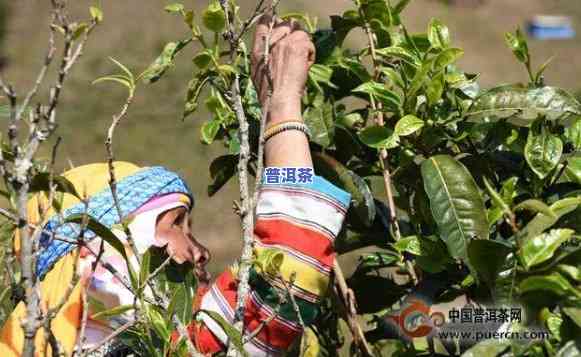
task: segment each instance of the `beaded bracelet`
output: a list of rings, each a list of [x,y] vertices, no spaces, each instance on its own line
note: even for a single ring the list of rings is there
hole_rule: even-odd
[[[297,130],[302,132],[307,135],[307,138],[310,138],[310,131],[308,127],[303,122],[297,121],[284,121],[271,126],[265,130],[264,135],[264,140],[265,142],[274,136],[288,130]]]

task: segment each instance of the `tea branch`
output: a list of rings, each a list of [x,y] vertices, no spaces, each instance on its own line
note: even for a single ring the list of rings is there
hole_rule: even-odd
[[[112,122],[108,130],[105,145],[107,153],[107,160],[109,175],[109,185],[114,203],[120,222],[123,222],[124,218],[124,214],[121,208],[117,192],[117,183],[114,164],[115,157],[113,147],[113,139],[115,130],[123,118],[125,117],[134,97],[134,87],[129,89],[128,95],[119,113],[114,115]],[[126,238],[138,262],[141,262],[137,248],[134,241],[130,230],[126,224],[122,224]]]
[[[389,168],[389,157],[387,149],[383,148],[379,150],[379,160],[382,171],[389,209],[391,227],[393,228],[394,238],[397,241],[401,239],[401,233],[397,217],[397,208],[394,201],[392,186],[391,174]],[[368,44],[374,70],[374,79],[378,80],[381,74],[380,65],[376,54],[374,34],[369,24],[366,20],[364,24],[364,30],[367,36]],[[382,111],[382,103],[375,103],[373,96],[370,96],[370,104],[375,116],[374,121],[379,126],[384,126],[384,115]],[[406,268],[414,284],[418,285],[418,278],[412,263],[408,260],[405,261]],[[360,12],[363,16],[363,11],[360,7]]]

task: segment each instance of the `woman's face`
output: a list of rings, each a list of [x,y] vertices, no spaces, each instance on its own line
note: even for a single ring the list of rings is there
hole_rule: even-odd
[[[184,207],[178,207],[164,212],[158,216],[156,227],[156,238],[160,243],[165,244],[168,255],[172,256],[174,261],[179,264],[190,263],[194,266],[196,276],[200,284],[205,284],[209,283],[210,276],[205,267],[210,259],[210,255],[207,249],[194,239],[191,229],[191,221],[188,210]]]

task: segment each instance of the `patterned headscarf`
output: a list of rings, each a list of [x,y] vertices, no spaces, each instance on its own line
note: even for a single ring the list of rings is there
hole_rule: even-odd
[[[121,221],[109,185],[109,173],[107,164],[101,163],[78,167],[62,174],[71,183],[80,197],[65,192],[60,199],[60,209],[57,213],[54,207],[49,207],[46,194],[40,193],[33,196],[28,203],[29,224],[43,226],[36,268],[37,275],[41,280],[41,296],[44,307],[55,307],[63,298],[67,287],[73,279],[75,265],[80,266],[81,282],[77,284],[68,300],[52,323],[54,333],[67,354],[71,353],[76,341],[82,306],[82,284],[86,284],[89,297],[102,297],[106,306],[108,298],[113,305],[116,300],[126,300],[128,291],[119,287],[110,273],[99,268],[90,276],[86,276],[95,257],[87,254],[88,248],[98,249],[100,243],[95,232],[85,228],[83,235],[86,246],[78,257],[74,252],[78,246],[74,241],[80,238],[81,228],[77,223],[64,223],[70,216],[86,213],[110,230],[126,245],[126,239],[119,225]],[[114,166],[117,180],[117,195],[120,208],[131,232],[138,251],[134,254],[143,254],[151,245],[157,245],[155,238],[155,225],[158,215],[167,210],[182,206],[190,210],[193,205],[193,197],[187,183],[176,174],[162,167],[141,168],[128,162],[116,162]],[[23,342],[23,333],[20,322],[25,315],[24,303],[20,303],[2,328],[0,336],[0,356],[20,356]],[[106,244],[106,250],[101,259],[114,267],[123,275],[125,263],[118,259],[122,257]],[[41,330],[36,337],[37,354],[49,353],[50,347],[46,342],[44,334]],[[16,242],[16,252],[20,250],[18,236]],[[130,261],[136,259],[129,254]]]

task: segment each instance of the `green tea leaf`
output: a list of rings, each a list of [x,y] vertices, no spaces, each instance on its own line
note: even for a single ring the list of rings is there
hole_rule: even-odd
[[[393,133],[389,128],[381,126],[371,126],[366,128],[359,132],[358,136],[361,141],[366,145],[373,148],[380,149],[386,147]]]
[[[120,84],[127,88],[131,93],[134,89],[134,86],[130,79],[129,79],[124,76],[118,75],[109,75],[111,76],[107,76],[101,77],[93,81],[92,84],[97,84],[103,82],[115,82]]]
[[[218,313],[214,311],[200,309],[196,313],[196,315],[205,314],[218,324],[227,336],[229,340],[243,357],[249,357],[248,353],[244,349],[242,341],[242,336],[238,330],[227,321]]]
[[[96,219],[90,215],[80,214],[75,214],[67,217],[64,220],[65,223],[74,223],[82,225],[86,219],[86,228],[90,230],[96,234],[96,235],[104,240],[122,255],[127,262],[127,257],[123,243],[119,239],[109,228],[102,224]]]
[[[193,61],[196,66],[201,69],[204,69],[208,67],[210,63],[212,63],[213,54],[211,50],[207,49],[199,53],[194,56]]]
[[[405,84],[402,77],[401,76],[398,72],[391,68],[385,67],[384,66],[381,70],[384,75],[393,83],[393,85],[397,86],[402,89],[405,88]]]
[[[570,340],[559,350],[555,356],[556,357],[577,357],[581,355],[581,343],[578,342],[574,340]]]
[[[433,217],[437,224],[440,237],[446,244],[451,255],[464,261],[468,261],[467,250],[468,242],[472,239],[488,239],[488,225],[485,206],[475,181],[467,169],[459,162],[447,155],[438,155],[425,160],[421,166],[421,171],[425,190],[428,196]]]
[[[575,210],[581,203],[581,197],[571,197],[562,199],[552,204],[550,208],[554,215],[548,215],[541,213],[537,214],[519,233],[518,236],[526,240],[533,238],[539,235],[547,229],[554,225],[561,217]]]
[[[398,112],[401,105],[401,99],[398,94],[386,88],[384,84],[371,81],[363,84],[352,90],[355,92],[365,93],[372,96],[383,104],[386,109],[389,109],[395,112]]]
[[[215,120],[209,120],[204,123],[201,128],[201,136],[202,142],[209,145],[213,142],[220,129],[221,126],[219,122]]]
[[[366,0],[360,4],[362,12],[367,20],[371,25],[374,30],[388,28],[393,25],[395,25],[393,16],[388,5],[385,1],[381,0]]]
[[[510,348],[510,340],[496,340],[490,339],[488,340],[484,340],[476,344],[462,354],[461,357],[492,357],[501,356],[502,352]]]
[[[434,71],[439,71],[445,69],[449,65],[454,63],[463,56],[464,52],[462,49],[456,48],[447,48],[440,53],[436,58],[434,64]]]
[[[134,305],[119,305],[107,310],[100,311],[96,313],[91,315],[90,318],[93,320],[107,320],[113,317],[115,317],[123,314],[126,312],[134,309]]]
[[[574,231],[569,229],[555,229],[548,232],[524,241],[520,249],[519,254],[526,269],[529,269],[533,266],[546,261],[552,257],[557,249],[566,241],[569,240],[574,233]]]
[[[558,273],[551,273],[553,274],[542,276],[532,276],[525,279],[519,284],[519,289],[521,293],[525,293],[533,291],[548,291],[559,296],[564,296],[572,293],[577,296],[581,295],[569,282],[568,280]]]
[[[428,84],[426,88],[426,94],[428,101],[430,105],[435,105],[442,97],[444,90],[444,82],[442,72],[435,76]]]
[[[308,107],[303,114],[303,118],[311,133],[311,141],[320,145],[324,148],[326,148],[333,144],[334,140],[333,106],[327,103],[323,103],[322,105],[317,105],[312,107]]]
[[[185,275],[182,282],[173,282],[171,278],[167,276],[171,273],[166,270],[166,279],[170,280],[169,286],[169,290],[174,292],[173,293],[167,310],[169,314],[175,314],[180,321],[187,325],[192,321],[194,315],[193,312],[193,306],[192,302],[195,295],[196,283],[196,279],[193,274],[190,273]]]
[[[405,356],[407,348],[403,341],[394,339],[383,339],[373,343],[373,356],[381,357],[394,356]]]
[[[540,66],[539,67],[535,76],[535,83],[540,83],[541,77],[549,65],[555,58],[555,56],[552,56],[549,58]]]
[[[140,78],[149,83],[155,82],[161,78],[169,68],[173,65],[173,61],[178,52],[182,50],[191,40],[183,40],[178,42],[170,42],[165,45],[161,53],[157,58],[140,76]]]
[[[96,23],[99,23],[103,21],[103,13],[101,9],[97,7],[93,6],[92,5],[89,9],[91,17]]]
[[[185,100],[186,102],[184,107],[184,111],[182,117],[184,119],[191,114],[197,109],[198,104],[197,102],[203,88],[208,81],[208,77],[200,75],[195,77],[188,83],[188,87]]]
[[[202,12],[202,21],[204,26],[208,29],[214,32],[221,32],[224,28],[226,23],[226,19],[225,14],[220,4],[217,0],[212,0],[206,9]]]
[[[442,240],[434,236],[430,236],[428,237],[422,237],[419,239],[420,245],[421,255],[416,257],[415,260],[417,264],[423,271],[434,274],[446,270],[447,265],[455,263],[451,257],[445,244]]]
[[[563,145],[561,140],[556,136],[543,131],[537,135],[534,130],[530,130],[528,136],[525,148],[525,158],[529,166],[540,179],[544,179],[558,164],[563,151]]]
[[[199,33],[200,31],[199,29],[195,27],[195,15],[193,10],[187,10],[183,16],[184,23],[195,33]]]
[[[151,325],[158,336],[164,341],[168,341],[171,337],[171,333],[162,315],[152,306],[148,306],[147,310],[146,308],[148,318]]]
[[[415,255],[415,261],[422,270],[432,273],[436,273],[445,269],[446,264],[452,263],[453,261],[448,254],[446,247],[443,242],[434,236],[423,237],[415,236],[408,236],[398,240],[393,246],[400,254],[404,252]]]
[[[404,237],[400,239],[393,245],[399,253],[406,252],[416,255],[422,255],[422,252],[420,244],[420,238],[417,236],[407,236],[409,237]]]
[[[50,184],[50,172],[44,172],[36,174],[32,177],[29,188],[29,192],[44,192],[48,193],[51,189]],[[80,199],[82,198],[77,191],[73,183],[69,181],[66,177],[58,175],[53,175],[52,182],[55,191],[70,194]]]
[[[428,38],[431,46],[435,48],[439,48],[443,49],[448,47],[451,42],[450,38],[449,29],[440,21],[436,19],[432,19],[428,27]]]
[[[540,116],[545,116],[548,120],[565,119],[573,115],[581,115],[581,104],[569,93],[564,90],[555,87],[527,88],[514,85],[507,85],[494,88],[489,90],[478,96],[468,111],[466,115],[475,119],[485,119],[494,121],[506,118],[510,123],[519,126],[529,126]]]
[[[567,143],[571,143],[573,145],[573,149],[577,151],[581,151],[581,117],[576,117],[571,125],[565,128],[564,135]]]
[[[581,308],[577,307],[564,307],[563,309],[563,313],[569,317],[578,327],[581,327]],[[581,353],[581,350],[577,352]]]
[[[556,218],[555,214],[548,205],[541,201],[533,199],[523,201],[514,207],[514,211],[523,210],[528,210],[537,213],[542,213],[547,216]]]
[[[509,206],[501,196],[494,188],[493,186],[486,177],[483,177],[483,181],[485,185],[486,189],[494,204],[493,207],[498,207],[502,213],[508,216],[512,215],[511,214],[511,210]],[[495,222],[490,222],[493,223]]]
[[[396,58],[402,61],[415,67],[419,67],[421,64],[421,59],[413,52],[405,48],[397,46],[393,46],[380,49],[376,49],[376,54],[389,59]]]
[[[324,84],[331,87],[337,87],[331,82],[331,78],[333,74],[333,69],[328,66],[320,64],[313,64],[309,70],[309,75],[312,79],[318,83]]]
[[[213,183],[208,186],[208,196],[212,196],[216,193],[234,176],[237,171],[238,155],[225,155],[217,158],[213,160],[210,166],[210,175]]]
[[[410,83],[407,95],[409,97],[415,96],[429,78],[429,74],[432,69],[434,64],[435,58],[431,57],[423,61],[419,69],[415,73]]]
[[[174,4],[170,4],[164,7],[164,11],[172,13],[173,12],[182,12],[184,11],[184,7],[183,4],[179,3],[172,3]]]
[[[354,217],[362,224],[367,227],[371,226],[376,216],[376,208],[371,190],[365,180],[347,168],[331,156],[324,153],[313,152],[313,159],[316,171],[333,183],[351,194],[351,203],[355,213]]]
[[[515,35],[509,32],[505,34],[505,41],[507,45],[512,51],[515,56],[519,62],[523,63],[527,63],[530,58],[528,47],[526,40],[518,28]]]
[[[571,265],[563,264],[558,264],[556,268],[559,272],[571,279],[576,281],[581,282],[581,267],[576,267]]]
[[[468,257],[471,265],[477,273],[480,278],[491,286],[495,283],[496,279],[504,264],[508,255],[512,252],[512,248],[505,243],[494,240],[486,240],[478,239],[476,240],[471,240],[468,245]]]
[[[405,136],[410,135],[416,132],[421,129],[424,125],[424,121],[420,119],[413,115],[407,115],[402,118],[396,123],[394,133],[400,136]]]
[[[397,14],[400,14],[407,6],[411,1],[412,0],[401,0],[393,7],[393,11]]]
[[[112,57],[109,57],[110,60],[125,73],[127,78],[129,78],[132,83],[133,83],[134,79],[134,76],[132,72],[124,65],[119,61]]]
[[[358,264],[356,270],[354,274],[364,274],[370,271],[380,269],[386,267],[391,266],[400,261],[400,256],[392,252],[376,252],[372,254],[368,254],[360,256]]]
[[[318,64],[325,64],[329,60],[334,60],[333,55],[337,47],[337,37],[335,31],[328,29],[318,29],[313,35],[313,41],[315,45],[315,52],[316,56],[315,63]]]
[[[563,163],[559,165],[557,170],[555,170],[557,175],[564,168],[563,173],[558,182],[571,182],[576,183],[581,185],[581,157],[575,156],[577,157],[569,157],[566,162],[567,164],[565,168]]]
[[[77,39],[84,34],[87,30],[89,26],[87,23],[83,22],[81,23],[75,24],[71,24],[71,30],[73,30],[73,39]]]
[[[405,291],[403,287],[397,284],[390,279],[376,274],[373,271],[368,274],[355,274],[347,279],[348,286],[352,289],[358,304],[358,312],[362,314],[371,313],[376,313],[389,307],[401,298]]]
[[[285,254],[279,249],[272,248],[274,249],[265,249],[261,252],[257,256],[254,262],[258,267],[262,273],[275,277],[280,274],[280,269],[284,261]]]

